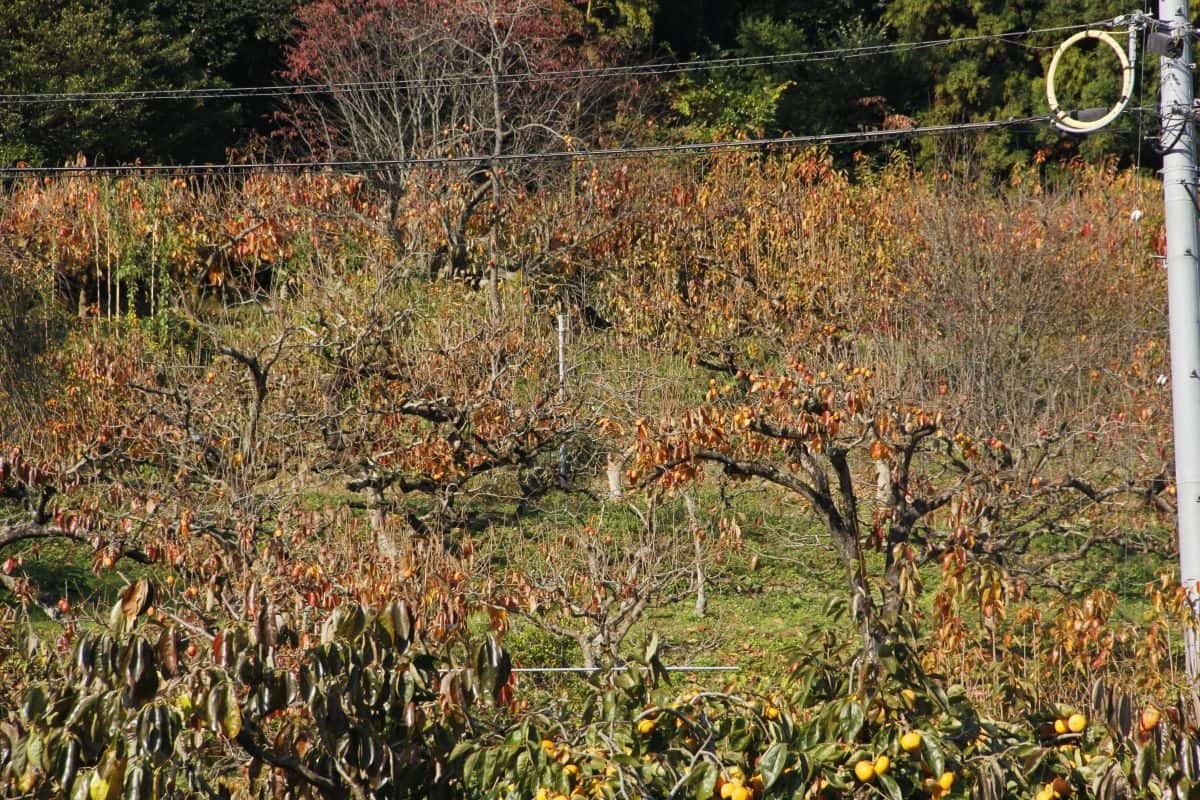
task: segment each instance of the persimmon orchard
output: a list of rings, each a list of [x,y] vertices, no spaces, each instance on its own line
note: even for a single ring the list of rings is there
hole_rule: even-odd
[[[392,228],[443,233],[445,208],[420,191],[389,192],[360,177],[261,175],[236,180],[76,177],[12,183],[0,216],[0,303],[26,347],[5,343],[0,425],[0,572],[7,591],[0,654],[0,785],[6,795],[302,797],[886,797],[1145,796],[1188,791],[1196,712],[1170,682],[1182,597],[1169,580],[1153,582],[1139,618],[1125,621],[1116,594],[1087,568],[1166,551],[1172,508],[1165,348],[1150,187],[1110,168],[1063,164],[1057,187],[1022,170],[995,192],[918,173],[900,159],[847,174],[819,151],[574,164],[535,187],[517,184],[493,213],[496,246],[539,265],[494,282],[494,299],[469,282],[432,275]],[[825,592],[841,614],[780,644],[793,666],[747,658],[736,678],[669,683],[665,665],[695,653],[665,634],[640,638],[685,604],[719,621],[749,543],[780,560],[828,561],[838,578]],[[594,669],[564,691],[512,669],[555,650]],[[571,313],[560,378],[556,314]],[[721,639],[707,653],[720,663],[737,656]],[[1150,208],[1137,225],[1124,209]],[[760,621],[737,620],[747,639]]]

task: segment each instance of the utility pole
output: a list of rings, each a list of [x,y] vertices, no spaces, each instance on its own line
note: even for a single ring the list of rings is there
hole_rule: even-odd
[[[1168,289],[1176,489],[1181,582],[1190,599],[1194,615],[1200,620],[1200,429],[1200,248],[1197,233],[1197,185],[1194,114],[1194,94],[1191,41],[1192,33],[1187,0],[1159,0],[1160,29],[1173,37],[1170,52],[1160,57],[1161,75],[1160,104],[1162,123],[1161,144],[1164,150],[1162,174],[1167,247],[1166,262]],[[1185,642],[1186,673],[1194,682],[1200,674],[1200,640],[1195,626],[1188,626]]]

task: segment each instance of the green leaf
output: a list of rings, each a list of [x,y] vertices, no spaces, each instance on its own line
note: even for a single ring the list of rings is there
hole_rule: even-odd
[[[223,685],[216,685],[210,691],[205,704],[206,720],[211,730],[215,732],[219,729],[226,710],[226,700],[227,696]]]
[[[836,595],[829,600],[824,611],[825,616],[829,617],[833,622],[845,616],[848,610],[848,601],[840,595]]]
[[[877,776],[878,784],[881,790],[892,800],[905,800],[904,796],[897,782],[891,775],[886,774]]]
[[[111,800],[121,796],[126,764],[125,758],[119,755],[120,739],[105,752],[92,776],[88,788],[90,800]]]
[[[71,791],[70,796],[71,800],[90,800],[91,775],[95,772],[89,773],[85,773],[76,776],[76,779],[71,786]]]
[[[21,721],[24,725],[29,726],[42,722],[44,717],[48,701],[45,689],[39,685],[34,685],[27,690],[21,707],[20,714]]]
[[[787,764],[788,756],[788,748],[784,742],[775,742],[763,754],[759,763],[759,768],[764,790],[769,789],[779,778]]]
[[[819,769],[822,764],[830,764],[840,760],[841,750],[838,744],[831,742],[825,742],[809,749],[807,753],[814,765],[814,769]]]
[[[110,786],[108,782],[96,770],[92,775],[88,785],[88,796],[89,800],[107,800],[109,794]]]
[[[643,654],[643,661],[648,664],[657,657],[660,645],[658,634],[652,631]]]
[[[1135,763],[1135,773],[1138,782],[1141,787],[1146,787],[1149,783],[1150,779],[1156,771],[1157,763],[1155,748],[1147,746],[1139,749],[1136,756]]]
[[[126,773],[122,795],[122,800],[143,800],[150,796],[145,790],[145,786],[147,774],[141,764],[134,764]]]
[[[29,767],[44,772],[46,769],[45,758],[45,743],[41,736],[32,732],[28,735],[26,750],[26,760]]]
[[[109,628],[118,633],[123,632],[125,623],[125,618],[123,612],[122,602],[118,599],[111,609],[108,620]]]
[[[931,773],[935,776],[941,775],[945,770],[944,756],[940,748],[932,736],[924,735],[921,740],[921,748],[922,756]]]
[[[705,760],[694,765],[685,781],[685,785],[693,790],[692,795],[697,800],[709,800],[713,795],[719,772],[715,764],[709,761]]]
[[[67,789],[72,787],[80,766],[80,753],[81,747],[78,738],[69,735],[66,744],[61,760],[61,765],[59,773],[59,780],[62,786]]]
[[[614,691],[604,692],[602,703],[602,714],[603,720],[610,723],[616,720],[618,710],[617,699]]]
[[[481,772],[481,786],[490,786],[493,782],[497,765],[497,750],[494,748],[490,748],[485,751],[482,761]]]
[[[223,732],[230,738],[236,738],[242,728],[242,715],[237,700],[235,687],[231,684],[226,684],[226,700],[225,711],[220,722]]]
[[[518,776],[527,774],[529,770],[533,767],[533,759],[528,749],[523,748],[517,753],[513,769],[513,773]]]
[[[366,615],[361,605],[355,604],[348,607],[339,607],[333,618],[338,619],[338,612],[341,612],[339,620],[336,624],[336,634],[339,639],[354,640],[365,629]]]
[[[471,758],[477,751],[477,742],[470,738],[466,738],[458,741],[452,749],[448,759],[450,762],[454,762],[462,758],[464,754],[470,754],[464,763],[463,772],[470,771],[467,765],[471,763]]]
[[[950,701],[946,693],[938,683],[929,680],[925,685],[926,693],[936,701],[942,710],[951,711]]]
[[[476,774],[480,769],[480,764],[482,751],[476,750],[468,755],[466,759],[463,763],[461,773],[468,787],[482,787],[482,780],[481,776]],[[459,742],[450,756],[452,762],[459,753],[460,747],[468,742]]]
[[[840,738],[847,741],[855,741],[865,721],[865,715],[862,705],[854,701],[845,701],[838,716]]]
[[[154,651],[151,645],[143,639],[137,638],[127,647],[123,657],[126,663],[125,672],[125,681],[131,699],[136,706],[149,702],[157,692],[159,685],[158,674]]]
[[[391,620],[390,626],[396,638],[396,646],[403,651],[411,640],[414,624],[412,611],[404,600],[397,600],[390,605],[387,611],[387,615]]]
[[[475,653],[475,668],[478,679],[478,688],[487,699],[494,702],[500,690],[508,681],[511,675],[511,657],[503,649],[494,635],[490,633]]]
[[[750,724],[748,720],[739,717],[734,719],[729,734],[729,745],[734,751],[745,752],[751,749],[755,743],[755,735],[758,729]]]

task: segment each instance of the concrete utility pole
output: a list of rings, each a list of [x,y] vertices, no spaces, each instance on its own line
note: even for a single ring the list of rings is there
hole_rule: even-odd
[[[1172,381],[1176,491],[1178,515],[1181,583],[1189,594],[1194,612],[1200,612],[1200,403],[1200,248],[1197,233],[1197,185],[1194,114],[1194,92],[1191,47],[1192,29],[1186,0],[1159,0],[1159,20],[1174,39],[1172,52],[1161,56],[1161,97],[1164,205],[1167,246],[1166,265],[1168,278],[1169,328]],[[1185,645],[1186,669],[1191,680],[1200,675],[1200,643],[1196,630],[1188,628]]]

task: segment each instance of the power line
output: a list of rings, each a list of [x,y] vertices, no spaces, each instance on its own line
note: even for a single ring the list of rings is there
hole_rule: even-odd
[[[443,168],[538,161],[559,161],[667,155],[697,155],[710,152],[766,147],[788,147],[842,143],[867,143],[966,132],[978,132],[1048,122],[1050,114],[1032,117],[878,130],[761,138],[609,148],[464,156],[396,159],[367,159],[229,164],[141,165],[34,167],[0,167],[0,177],[10,178],[84,174],[120,175],[157,174],[181,175],[327,171],[348,172],[378,172],[419,168]]]
[[[901,42],[771,55],[689,60],[678,62],[507,74],[498,77],[499,83],[509,85],[604,77],[651,77],[692,72],[800,64],[863,58],[988,41],[1022,44],[1019,40],[1030,36],[1061,33],[1115,24],[1115,18],[1090,23],[1011,32],[911,42]],[[356,92],[382,92],[416,88],[458,87],[491,84],[493,77],[488,75],[461,73],[424,80],[362,81],[321,84],[314,83],[243,87],[200,87],[196,88],[122,91],[0,94],[0,105],[18,105],[103,102],[140,102],[170,100],[237,99],[312,94],[336,94]]]

